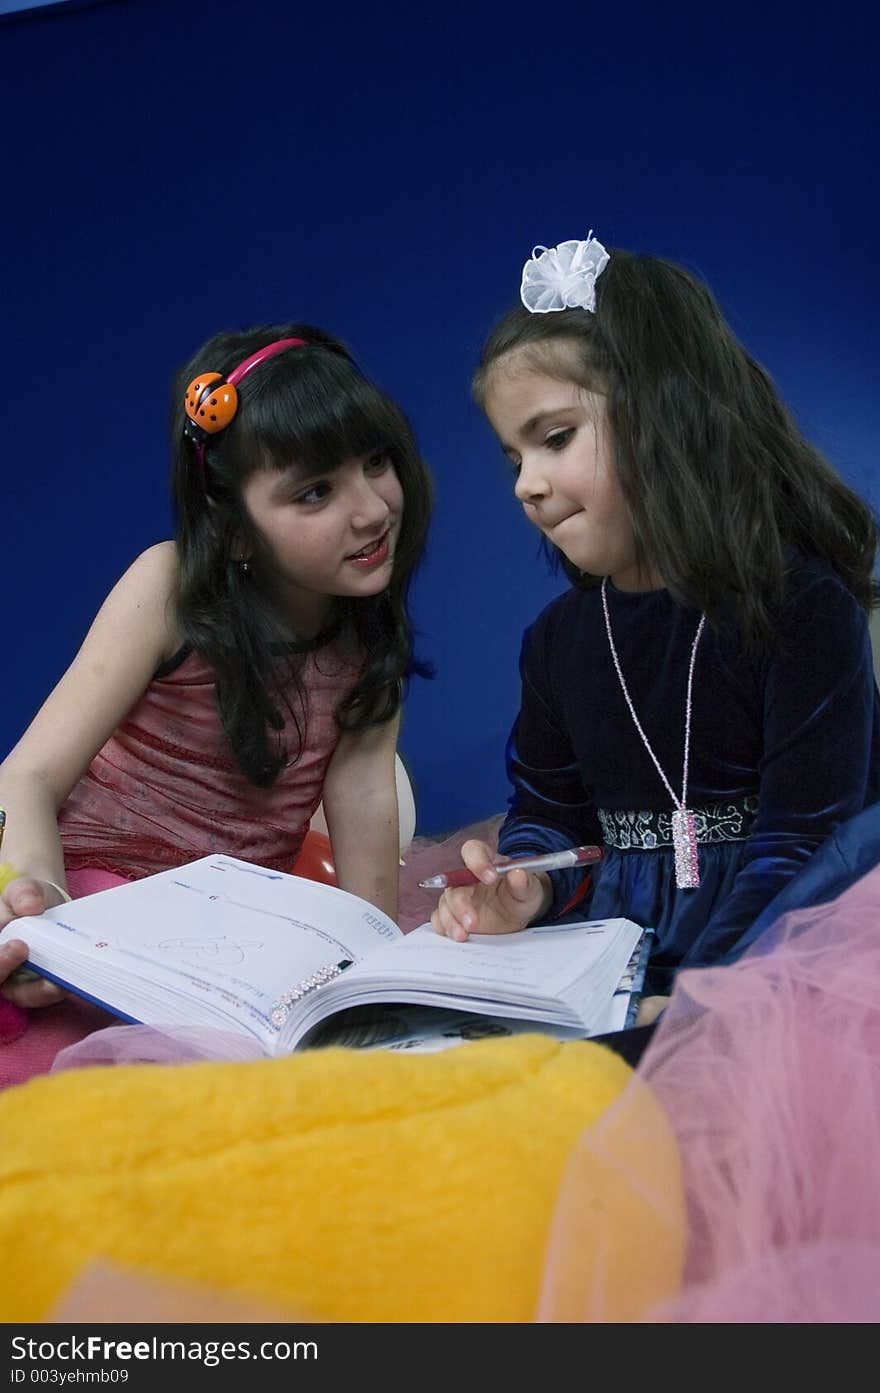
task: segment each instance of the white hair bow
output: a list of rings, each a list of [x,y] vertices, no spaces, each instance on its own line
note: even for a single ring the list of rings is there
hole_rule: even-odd
[[[535,246],[531,258],[524,264],[521,287],[521,300],[529,312],[542,313],[578,307],[594,312],[596,301],[595,282],[610,260],[605,247],[594,238],[591,231],[586,240],[564,242],[553,248]]]

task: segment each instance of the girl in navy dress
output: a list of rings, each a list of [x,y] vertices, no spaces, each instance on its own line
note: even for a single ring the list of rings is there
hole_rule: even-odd
[[[766,373],[735,339],[708,290],[680,267],[658,259],[607,249],[591,238],[536,251],[524,269],[520,306],[502,320],[487,340],[474,388],[514,472],[514,495],[559,558],[571,584],[526,630],[521,653],[522,700],[506,756],[513,792],[497,850],[510,857],[598,843],[605,856],[592,870],[497,875],[489,845],[469,840],[461,852],[480,884],[445,891],[432,919],[436,930],[461,941],[471,932],[506,932],[559,916],[591,875],[576,917],[626,916],[657,931],[646,990],[665,997],[677,968],[732,961],[748,946],[750,926],[838,825],[880,798],[880,702],[873,676],[867,614],[876,602],[876,525],[868,508],[803,438]]]

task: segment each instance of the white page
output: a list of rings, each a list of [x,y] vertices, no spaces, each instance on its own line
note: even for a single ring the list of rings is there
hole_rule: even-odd
[[[215,856],[49,910],[44,916],[16,920],[15,933],[29,944],[31,962],[81,986],[92,996],[131,1017],[152,1024],[207,1020],[218,1024],[217,1007],[233,1022],[264,1039],[274,1040],[278,1032],[271,1020],[272,1007],[281,994],[315,971],[346,960],[356,962],[386,942],[402,942],[403,936],[395,924],[371,904],[340,890],[222,856]],[[88,978],[79,977],[75,964],[88,961]],[[181,994],[193,1003],[187,1014],[181,1008]]]
[[[347,976],[346,989],[377,980],[392,985],[405,980],[426,989],[444,990],[451,987],[483,996],[487,987],[500,998],[525,1001],[558,996],[575,976],[587,975],[601,965],[611,942],[617,939],[627,921],[617,919],[556,926],[535,927],[510,935],[471,935],[464,944],[436,934],[428,924],[418,927],[396,947],[380,947]],[[632,944],[621,956],[625,965]],[[634,942],[641,931],[633,925]]]
[[[620,1031],[625,1028],[630,1001],[630,993],[623,991],[619,991],[614,994],[605,1011],[596,1017],[592,1023],[591,1034],[600,1035]]]
[[[422,1004],[542,1022],[587,1031],[598,1010],[604,1011],[642,929],[630,921],[617,919],[562,926],[540,926],[512,935],[473,935],[463,944],[435,934],[429,925],[420,926],[396,946],[384,945],[335,980],[306,998],[291,1014],[284,1028],[283,1048],[294,1049],[316,1023],[333,1013],[365,1002]]]

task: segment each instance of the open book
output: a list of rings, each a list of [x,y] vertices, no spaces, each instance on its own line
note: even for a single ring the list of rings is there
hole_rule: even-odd
[[[509,936],[474,936],[462,944],[437,936],[427,924],[406,935],[376,907],[345,891],[218,854],[15,921],[14,933],[29,944],[29,964],[38,972],[122,1018],[158,1027],[206,1027],[250,1037],[265,1055],[280,1055],[313,1043],[329,1043],[331,1017],[351,1024],[353,1008],[408,1005],[526,1023],[566,1036],[584,1036],[615,1028],[615,1001],[619,1026],[635,998],[632,975],[640,970],[642,929],[625,918],[529,930]],[[423,1037],[438,1033],[424,1022],[443,1019],[423,1011]]]

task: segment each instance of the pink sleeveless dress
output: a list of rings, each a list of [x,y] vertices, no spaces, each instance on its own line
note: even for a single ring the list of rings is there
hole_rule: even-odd
[[[351,641],[339,637],[305,656],[300,679],[307,696],[308,720],[295,708],[305,735],[301,752],[282,770],[271,788],[257,788],[246,779],[228,750],[216,708],[213,671],[198,655],[184,649],[158,672],[145,693],[94,759],[61,809],[59,822],[69,889],[74,899],[220,851],[279,870],[291,871],[321,797],[325,774],[340,734],[333,713],[358,680],[364,657]],[[0,1002],[0,1089],[47,1071],[59,1050],[112,1023],[113,1018],[85,1001],[68,1000],[49,1009],[26,1012],[5,1001]],[[295,731],[286,742],[296,756]]]
[[[292,759],[269,788],[251,785],[229,751],[216,708],[214,673],[200,655],[185,650],[158,672],[144,694],[94,760],[61,809],[59,823],[67,872],[96,867],[133,880],[220,851],[282,871],[291,869],[320,800],[326,770],[340,735],[333,713],[357,681],[362,660],[350,642],[339,638],[305,656],[301,679],[308,701],[307,720],[295,706],[305,737],[298,758],[296,731],[285,736]]]

